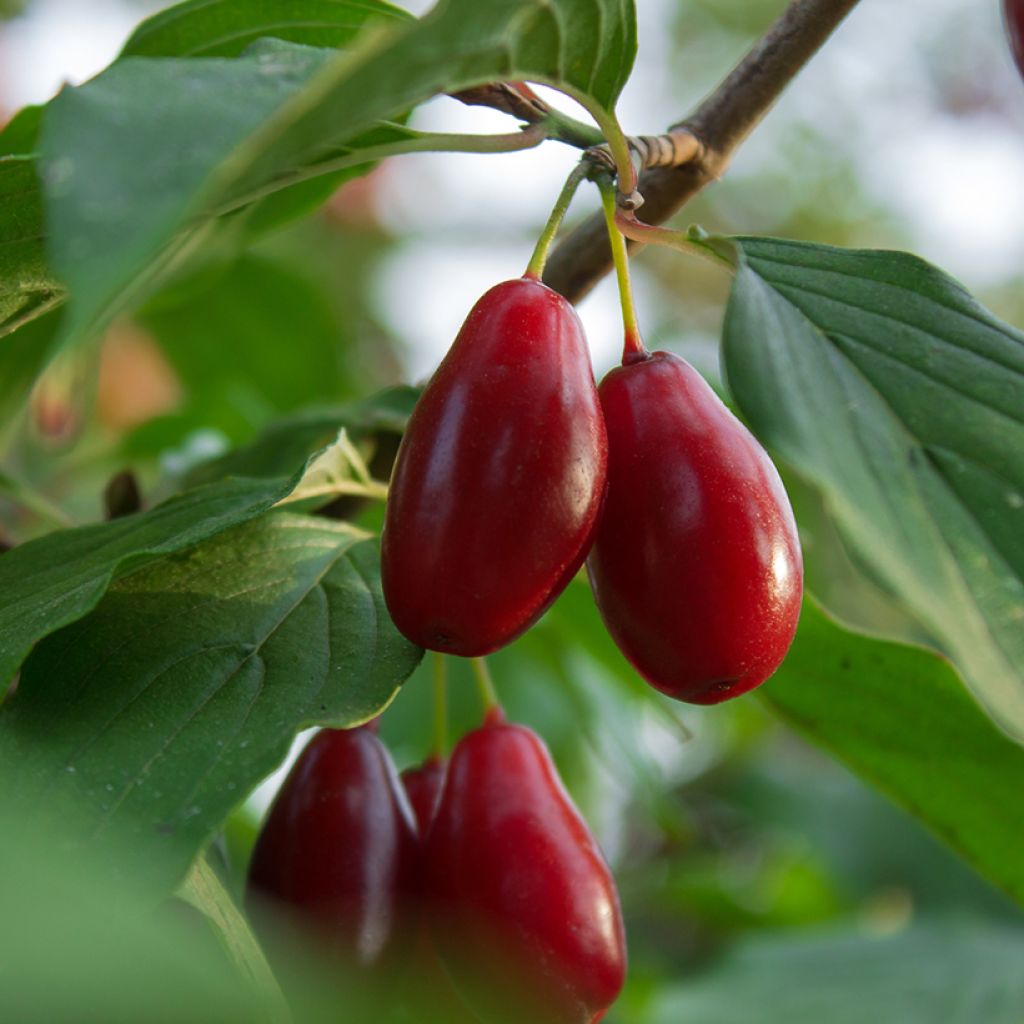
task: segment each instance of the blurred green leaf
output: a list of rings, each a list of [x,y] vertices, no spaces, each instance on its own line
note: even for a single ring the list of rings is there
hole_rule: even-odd
[[[59,310],[53,310],[27,322],[16,331],[0,338],[0,439],[9,425],[14,414],[26,404],[34,382],[56,349],[56,340],[59,332],[61,314]]]
[[[820,489],[843,534],[884,583],[954,655],[976,696],[1005,730],[1024,739],[1024,581],[1024,335],[984,311],[957,283],[917,257],[899,253],[851,251],[795,242],[744,238],[733,241],[741,257],[725,320],[724,361],[732,392],[760,438]]]
[[[21,325],[54,305],[64,293],[48,267],[44,247],[43,201],[34,152],[41,108],[28,107],[12,120],[0,134],[0,339]]]
[[[778,673],[759,691],[788,721],[914,815],[992,881],[1024,905],[1024,863],[1018,855],[1018,839],[1024,829],[1024,802],[1020,797],[1020,781],[1024,776],[1024,750],[996,729],[968,695],[954,669],[942,658],[925,650],[846,632],[806,599],[795,643]]]
[[[117,842],[125,832],[145,854],[146,872],[156,888],[171,889],[234,807],[285,758],[295,732],[311,724],[352,725],[372,718],[390,701],[423,654],[399,635],[387,614],[380,591],[378,549],[371,537],[344,524],[277,512],[235,528],[187,552],[169,556],[117,581],[90,615],[39,645],[24,667],[17,693],[0,709],[0,766],[16,797],[35,812],[74,823],[88,844]]]
[[[359,33],[376,21],[385,23],[410,17],[405,11],[381,0],[360,0],[353,2],[334,0],[186,0],[154,15],[140,25],[125,45],[121,55],[156,57],[237,56],[260,37],[271,37],[311,46],[339,48],[349,45]]]
[[[337,320],[327,299],[312,283],[278,263],[245,256],[224,271],[203,274],[198,281],[182,285],[183,300],[172,306],[162,304],[143,315],[142,322],[159,339],[187,393],[187,418],[208,428],[217,429],[236,441],[245,440],[275,413],[287,412],[300,405],[344,397],[350,386],[344,368],[345,329]]]
[[[169,904],[156,910],[131,875],[137,860],[128,844],[115,851],[121,876],[113,882],[109,866],[80,853],[69,857],[64,832],[45,830],[21,808],[13,809],[0,796],[0,905],[3,909],[3,927],[0,931],[0,1019],[21,1024],[79,1024],[86,1019],[112,1024],[175,1024],[184,1020],[200,1024],[258,1024],[271,1021],[263,994],[245,984],[193,919]]]
[[[246,920],[205,857],[201,855],[193,865],[180,890],[180,896],[202,913],[206,917],[232,963],[266,1002],[270,1019],[285,1024],[292,1018],[280,988],[260,947]]]
[[[282,475],[286,467],[296,465],[344,429],[357,438],[376,433],[402,434],[420,393],[419,389],[408,386],[398,386],[381,392],[366,399],[339,407],[305,410],[277,420],[271,424],[251,443],[198,466],[188,476],[190,487],[227,476],[265,477]]]
[[[1024,1017],[1024,930],[951,922],[931,922],[897,935],[883,937],[863,933],[821,932],[802,937],[770,937],[741,943],[703,970],[659,996],[642,1018],[643,1024],[678,1024],[692,1021],[701,1024],[843,1024],[975,1024],[1018,1024]]]

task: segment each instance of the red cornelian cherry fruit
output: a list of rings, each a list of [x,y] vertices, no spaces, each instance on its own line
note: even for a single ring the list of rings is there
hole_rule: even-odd
[[[249,903],[273,903],[313,931],[320,946],[343,973],[370,983],[375,979],[386,980],[402,967],[411,950],[415,921],[409,919],[418,884],[419,850],[413,814],[388,752],[369,725],[349,730],[322,729],[306,746],[277,795],[255,845],[248,876]]]
[[[401,774],[401,779],[414,814],[420,837],[425,837],[433,819],[446,772],[446,765],[443,759],[436,754],[428,757],[420,766],[404,770]]]
[[[407,1004],[416,1009],[418,1021],[429,1024],[478,1024],[478,1019],[470,1011],[454,988],[440,961],[425,920],[421,920],[410,971],[405,977],[401,987]],[[424,846],[436,809],[446,773],[446,764],[438,755],[431,755],[420,766],[404,770],[401,777],[416,817],[421,842]],[[420,909],[426,905],[426,896],[421,896]]]
[[[595,531],[606,482],[607,442],[582,325],[569,302],[534,278],[526,277],[496,285],[478,301],[414,410],[399,451],[389,493],[382,542],[382,584],[388,608],[400,632],[419,646],[464,656],[483,656],[512,641],[538,619],[583,563]]]
[[[1004,13],[1006,29],[1012,52],[1020,73],[1024,78],[1024,0],[1004,0]]]
[[[625,978],[626,957],[623,925],[613,877],[596,843],[565,790],[543,742],[530,729],[507,723],[495,709],[482,727],[464,736],[454,749],[426,848],[427,906],[433,939],[448,972],[462,996],[484,1024],[591,1024],[600,1019],[619,993]]]
[[[759,443],[733,415],[694,368],[672,353],[634,354],[603,378],[599,391],[609,437],[609,489],[599,530],[588,564],[595,599],[612,638],[641,675],[663,694],[696,704],[713,704],[749,691],[770,676],[780,664],[795,634],[801,602],[803,571],[798,535],[790,504],[774,464]]]

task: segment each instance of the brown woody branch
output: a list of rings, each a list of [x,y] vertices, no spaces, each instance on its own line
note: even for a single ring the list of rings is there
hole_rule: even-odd
[[[673,127],[684,127],[704,143],[700,159],[676,168],[658,168],[646,171],[640,178],[640,189],[645,201],[640,215],[647,224],[658,224],[669,218],[710,182],[721,176],[736,148],[764,117],[787,86],[855,6],[858,0],[793,0],[781,16],[694,113]],[[584,222],[563,240],[552,254],[543,278],[546,283],[576,303],[613,267],[603,216],[596,214]]]

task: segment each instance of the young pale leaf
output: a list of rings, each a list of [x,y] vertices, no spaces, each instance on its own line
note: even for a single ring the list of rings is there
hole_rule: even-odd
[[[90,845],[128,834],[144,856],[153,885],[171,889],[233,808],[283,760],[297,730],[315,723],[349,726],[372,718],[390,701],[423,654],[398,633],[387,614],[379,584],[379,556],[376,541],[344,524],[277,512],[230,530],[190,551],[165,558],[115,582],[93,613],[41,644],[24,667],[17,693],[0,712],[0,768],[14,794],[41,815],[56,815],[73,824]]]
[[[899,804],[951,846],[978,871],[1024,905],[1024,866],[1017,850],[1024,827],[1024,805],[1020,798],[1020,781],[1024,776],[1024,749],[1002,734],[973,702],[948,661],[926,650],[849,633],[824,615],[810,599],[805,601],[795,643],[778,673],[759,691],[786,719]]]
[[[187,0],[154,15],[141,24],[125,45],[121,56],[229,56],[237,56],[259,38],[270,37],[311,46],[338,48],[348,46],[366,26],[410,17],[406,12],[381,0],[360,0],[353,2],[334,0]]]
[[[931,921],[895,935],[832,931],[786,937],[771,935],[742,942],[679,985],[657,995],[645,1011],[644,1020],[654,1024],[676,1024],[688,1020],[704,1024],[858,1024],[872,1020],[882,1024],[974,1024],[1018,1024],[1024,1014],[1024,930],[1000,925]]]
[[[732,393],[761,440],[820,488],[841,530],[876,574],[951,654],[979,700],[1007,733],[1024,740],[1024,336],[980,307],[956,282],[914,256],[890,252],[862,252],[777,240],[745,238],[733,240],[739,264],[724,327],[724,363]]]
[[[189,547],[223,530],[258,515],[289,493],[295,481],[279,477],[257,480],[225,479],[176,497],[146,513],[104,523],[55,532],[13,549],[0,557],[0,695],[36,642],[91,611],[116,575],[153,558]]]

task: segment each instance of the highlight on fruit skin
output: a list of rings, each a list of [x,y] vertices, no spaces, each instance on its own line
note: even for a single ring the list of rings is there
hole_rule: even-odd
[[[447,971],[465,1001],[485,1024],[594,1024],[614,1002],[624,983],[626,968],[625,937],[615,882],[597,844],[564,788],[543,742],[529,728],[506,723],[500,712],[492,711],[485,725],[465,735],[455,747],[426,847],[427,905],[432,936]]]
[[[795,635],[802,595],[803,569],[797,529],[787,495],[771,458],[691,365],[671,353],[659,352],[611,370],[599,388],[609,439],[609,488],[600,526],[588,565],[594,596],[608,630],[626,657],[652,686],[671,697],[696,704],[714,704],[749,691],[767,679],[781,663]]]
[[[496,285],[477,302],[413,412],[400,448],[390,488],[382,540],[382,586],[390,614],[403,635],[422,647],[464,656],[486,655],[510,642],[535,622],[580,568],[593,539],[606,482],[607,441],[583,329],[572,304],[534,278],[525,277]]]

